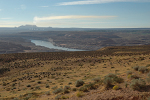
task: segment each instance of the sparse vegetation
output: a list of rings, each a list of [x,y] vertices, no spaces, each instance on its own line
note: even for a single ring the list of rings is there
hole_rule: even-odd
[[[6,99],[10,98],[15,99],[15,98],[19,100],[24,99],[29,100],[43,97],[47,99],[51,99],[56,97],[57,100],[64,99],[70,99],[84,96],[87,100],[87,94],[91,94],[103,91],[102,94],[105,93],[109,95],[108,91],[118,92],[119,91],[113,91],[119,89],[124,92],[130,90],[128,94],[134,92],[134,90],[139,90],[135,92],[141,93],[145,92],[148,93],[150,80],[150,74],[146,72],[148,72],[149,66],[145,67],[137,67],[132,69],[132,66],[137,65],[141,66],[142,65],[147,65],[150,57],[147,55],[143,55],[145,60],[138,60],[140,55],[128,56],[122,54],[121,57],[119,54],[110,57],[110,55],[105,55],[89,57],[74,58],[70,58],[66,59],[64,58],[60,60],[52,60],[55,59],[46,55],[47,58],[43,58],[42,59],[43,55],[37,56],[36,59],[16,60],[18,61],[4,63],[3,67],[10,68],[10,71],[7,71],[5,74],[9,76],[2,76],[0,79],[0,90],[3,90],[4,92],[0,91],[1,99],[6,98]],[[31,98],[26,94],[24,94],[28,92],[33,92]],[[19,93],[23,96],[19,96],[18,94]],[[46,59],[52,59],[47,61]],[[81,66],[78,64],[84,64]],[[92,63],[95,66],[91,66]],[[132,71],[135,70],[137,71]]]

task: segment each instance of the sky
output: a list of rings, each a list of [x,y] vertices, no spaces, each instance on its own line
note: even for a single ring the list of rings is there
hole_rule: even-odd
[[[71,28],[150,28],[150,0],[0,0],[0,27],[17,27],[23,25],[36,25],[39,27],[50,27]]]

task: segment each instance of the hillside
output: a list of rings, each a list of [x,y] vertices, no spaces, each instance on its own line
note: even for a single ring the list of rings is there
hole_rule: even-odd
[[[146,100],[150,95],[150,86],[149,82],[150,78],[150,74],[148,74],[150,70],[150,45],[142,45],[140,46],[125,46],[107,47],[94,51],[67,52],[55,52],[27,53],[5,54],[0,54],[0,99],[5,100],[53,100],[57,99],[58,100],[62,99],[75,100]]]

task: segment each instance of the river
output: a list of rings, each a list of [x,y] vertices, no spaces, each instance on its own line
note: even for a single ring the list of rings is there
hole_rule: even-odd
[[[87,50],[73,49],[62,47],[54,46],[51,42],[40,40],[32,40],[31,38],[31,42],[38,46],[43,46],[51,49],[55,49],[67,51],[87,51]]]

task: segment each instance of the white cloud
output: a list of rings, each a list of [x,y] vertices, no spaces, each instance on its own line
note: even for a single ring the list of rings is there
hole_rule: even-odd
[[[70,15],[68,16],[57,16],[43,17],[34,17],[34,22],[40,21],[53,20],[66,19],[90,19],[99,18],[97,19],[106,18],[113,18],[118,16],[89,16],[75,15]]]
[[[58,4],[59,6],[62,5],[79,5],[92,4],[100,4],[104,3],[117,2],[150,2],[150,0],[83,0],[81,1],[66,2],[63,2]]]
[[[0,9],[1,12],[3,10],[1,9]]]
[[[45,8],[50,7],[48,6],[39,6]]]

